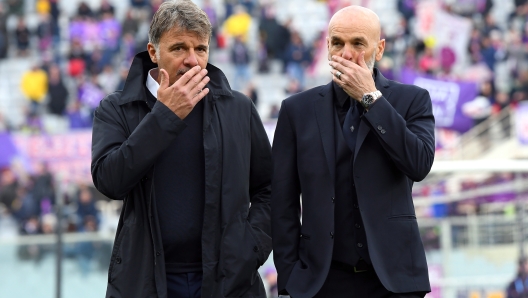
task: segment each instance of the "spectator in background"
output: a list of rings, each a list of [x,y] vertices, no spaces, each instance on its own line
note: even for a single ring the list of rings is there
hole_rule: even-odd
[[[37,0],[36,5],[36,11],[37,13],[42,15],[43,14],[45,15],[50,13],[51,9],[50,3],[49,0]]]
[[[524,257],[519,260],[517,274],[513,281],[509,283],[508,288],[507,286],[506,292],[507,298],[524,298],[528,297],[528,260]]]
[[[90,18],[94,16],[92,9],[90,8],[86,2],[82,1],[78,4],[77,15],[83,18]]]
[[[67,116],[69,121],[69,128],[73,130],[77,129],[81,129],[88,128],[92,126],[92,116],[91,112],[88,108],[83,106],[79,101],[74,101],[70,108],[69,108],[67,112]]]
[[[259,36],[259,41],[256,56],[257,54],[257,62],[258,66],[257,68],[259,73],[268,73],[270,69],[269,64],[268,53],[262,36]]]
[[[18,56],[24,57],[28,55],[29,54],[30,36],[30,32],[23,17],[19,17],[15,33],[17,47],[18,53],[17,51]]]
[[[243,93],[249,98],[250,98],[255,106],[258,107],[258,96],[257,89],[254,84],[253,82],[249,82],[246,86],[246,87]]]
[[[250,60],[249,50],[247,46],[243,40],[242,36],[236,36],[233,46],[231,50],[231,61],[235,67],[235,76],[233,84],[233,89],[238,90],[242,90],[245,86],[249,80],[251,75],[249,66]]]
[[[42,70],[39,66],[35,65],[32,68],[23,74],[21,82],[21,88],[22,92],[30,102],[30,108],[29,113],[34,116],[38,114],[40,106],[46,95],[48,90],[48,78],[46,72]]]
[[[515,79],[514,84],[512,87],[511,95],[512,97],[512,102],[516,103],[519,102],[528,100],[528,69],[524,69],[520,71],[518,78]]]
[[[101,87],[105,94],[109,94],[115,92],[119,83],[119,73],[116,72],[112,65],[108,64],[104,66],[103,71],[102,73],[98,75],[97,79],[98,83]]]
[[[109,14],[113,16],[115,15],[115,9],[113,5],[107,0],[102,0],[100,6],[98,13],[98,14],[100,17],[104,17],[105,14]]]
[[[63,116],[67,105],[68,97],[69,93],[62,79],[60,68],[56,65],[52,65],[49,70],[48,89],[48,94],[49,98],[48,105],[48,111],[52,114],[59,116]]]
[[[293,32],[291,36],[291,41],[286,49],[285,54],[285,59],[287,72],[290,78],[292,78],[298,81],[301,88],[305,88],[305,71],[311,61],[310,50],[304,45],[302,40],[298,32]]]
[[[102,60],[101,62],[103,66],[111,64],[114,55],[118,53],[120,44],[121,32],[121,25],[115,17],[114,14],[107,12],[103,14],[102,19],[99,23],[99,32],[103,50],[102,51]]]
[[[127,10],[127,11],[121,27],[123,36],[130,34],[134,37],[137,33],[138,31],[139,23],[138,19],[134,17],[134,11],[131,9]]]
[[[31,192],[33,200],[36,202],[39,207],[39,213],[46,214],[52,212],[51,207],[55,205],[55,190],[53,178],[46,163],[41,162],[36,165],[35,171],[35,175],[32,177],[33,181],[33,187]]]
[[[204,0],[203,4],[202,9],[206,14],[207,15],[212,27],[212,40],[216,40],[218,32],[219,26],[219,21],[217,13],[210,0]]]
[[[234,37],[241,36],[242,41],[246,42],[248,37],[249,30],[252,20],[251,16],[246,12],[244,6],[236,5],[234,10],[234,14],[227,18],[223,26],[225,31],[229,36]]]
[[[88,79],[84,79],[80,85],[79,83],[78,92],[78,97],[80,102],[88,108],[92,117],[94,111],[98,106],[101,100],[104,98],[105,94],[101,87],[97,81],[97,75],[92,75]]]
[[[292,95],[300,92],[303,90],[298,80],[294,78],[290,78],[286,87],[285,92],[288,95]]]
[[[0,59],[3,59],[7,57],[8,49],[8,41],[7,22],[7,17],[8,17],[5,11],[3,3],[0,3]]]
[[[426,46],[423,54],[419,60],[419,63],[418,63],[420,71],[421,71],[428,74],[433,74],[438,70],[439,70],[440,65],[439,61],[435,55],[434,50],[432,46]]]
[[[131,3],[132,7],[140,9],[143,8],[147,6],[149,2],[148,0],[130,0],[130,5]]]
[[[24,12],[25,2],[24,0],[8,0],[5,2],[7,2],[9,14],[13,14],[19,16],[23,15]]]
[[[271,119],[277,119],[279,115],[279,110],[280,112],[279,106],[275,104],[274,103],[271,107],[269,117]]]
[[[95,206],[95,202],[93,198],[93,195],[90,189],[85,185],[80,185],[78,193],[78,207],[76,212],[78,219],[78,226],[82,227],[88,218],[92,217],[96,220],[96,224],[100,223],[99,222],[99,213]]]
[[[51,45],[53,37],[53,25],[50,14],[46,13],[47,14],[41,14],[40,16],[40,20],[37,27],[37,35],[39,40],[38,43],[38,48],[40,52],[43,52],[48,50]]]
[[[17,196],[17,191],[20,185],[16,177],[14,172],[9,168],[5,168],[0,171],[0,204],[3,204],[9,213],[13,213],[13,203]]]

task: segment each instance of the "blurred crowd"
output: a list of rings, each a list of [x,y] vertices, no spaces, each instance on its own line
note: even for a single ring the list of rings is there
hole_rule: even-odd
[[[24,0],[8,0],[0,3],[0,64],[12,57],[26,57],[36,62],[25,70],[20,80],[20,88],[27,103],[22,124],[11,123],[0,110],[0,132],[19,132],[34,133],[53,132],[43,125],[43,117],[52,118],[66,126],[68,130],[91,128],[94,110],[105,95],[123,88],[130,64],[135,54],[146,49],[150,19],[163,0],[129,0],[129,5],[122,17],[117,15],[114,1],[101,0],[99,5],[81,1],[73,14],[65,15],[58,0],[36,0],[34,8],[26,8]],[[456,69],[452,53],[436,49],[434,38],[419,39],[414,29],[420,0],[396,0],[400,19],[398,26],[382,32],[386,45],[384,58],[376,65],[387,78],[398,80],[401,70],[408,69],[435,77],[463,80],[472,79],[479,85],[478,110],[470,113],[476,124],[507,107],[528,99],[528,0],[517,0],[505,23],[498,23],[491,13],[494,0],[480,0],[455,2],[446,0],[442,6],[445,11],[470,20],[473,26],[467,51],[470,61],[462,71]],[[210,53],[224,52],[233,70],[232,88],[242,91],[258,105],[260,92],[253,82],[254,76],[275,71],[271,64],[278,63],[280,76],[284,79],[284,94],[290,95],[311,87],[308,78],[319,75],[314,70],[318,61],[326,58],[326,31],[322,28],[312,40],[306,40],[294,24],[293,17],[280,20],[276,14],[282,2],[258,0],[224,0],[222,10],[211,1],[203,0],[202,6],[213,26]],[[29,235],[54,233],[58,220],[56,216],[56,179],[44,163],[29,173],[10,167],[0,169],[0,216],[7,214],[16,219],[20,234]],[[78,182],[64,197],[65,231],[98,231],[102,215],[95,202],[106,199],[90,185]],[[445,204],[431,207],[430,216],[440,217],[479,212],[481,204],[489,202],[489,198],[474,198],[461,203]],[[475,183],[466,180],[462,188],[469,189],[513,180],[508,176],[494,177],[490,181]],[[415,190],[417,196],[445,195],[445,184]],[[423,231],[425,245],[435,249],[438,243],[437,230]],[[46,250],[27,247],[20,251],[20,257],[38,259]],[[79,257],[93,256],[94,251],[89,244],[69,251]],[[281,99],[277,98],[263,118],[277,118]],[[343,1],[326,0],[331,16]],[[38,20],[33,27],[27,19],[26,11],[34,11]],[[10,31],[8,24],[9,17],[16,19],[16,27]],[[479,76],[471,77],[468,73],[476,69]],[[257,35],[250,34],[252,26],[257,28]],[[272,269],[269,273],[271,285],[274,279]],[[475,4],[462,6],[461,2]],[[502,198],[511,198],[506,193]]]

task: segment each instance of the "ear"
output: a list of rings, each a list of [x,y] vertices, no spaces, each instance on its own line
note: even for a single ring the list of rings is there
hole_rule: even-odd
[[[156,49],[153,44],[149,43],[147,45],[147,50],[149,54],[150,58],[152,62],[157,64],[158,62],[156,56]]]
[[[385,39],[383,39],[378,42],[377,51],[376,58],[375,56],[376,61],[380,61],[382,58],[384,53],[385,45]]]
[[[330,46],[330,40],[329,36],[326,37],[327,49],[328,57],[328,61],[329,61],[333,60],[331,59]]]

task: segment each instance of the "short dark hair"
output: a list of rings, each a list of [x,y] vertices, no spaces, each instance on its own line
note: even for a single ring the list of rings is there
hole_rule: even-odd
[[[210,40],[212,33],[212,26],[205,12],[190,0],[172,0],[162,3],[157,11],[154,15],[149,30],[149,42],[154,45],[155,48],[158,49],[160,39],[163,33],[169,31],[175,27],[179,29],[197,34],[201,38],[206,38]]]

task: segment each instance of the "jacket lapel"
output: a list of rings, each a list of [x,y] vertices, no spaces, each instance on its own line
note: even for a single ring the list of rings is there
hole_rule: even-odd
[[[361,147],[366,137],[370,131],[370,127],[361,116],[362,120],[360,123],[357,137],[356,146],[354,152],[354,164],[356,159],[356,158]],[[376,69],[374,70],[376,73],[376,78],[375,85],[377,89],[381,91],[384,98],[388,100],[391,93],[388,80]]]
[[[327,84],[329,85],[324,86],[319,96],[314,100],[313,105],[319,129],[321,139],[331,178],[332,184],[334,184],[335,178],[335,147],[334,124],[333,117],[334,119],[334,113],[332,93],[332,83]]]

